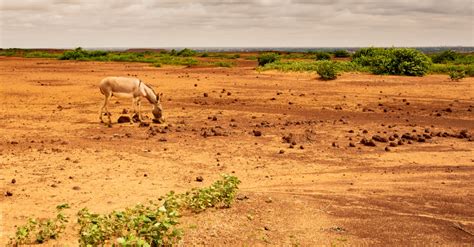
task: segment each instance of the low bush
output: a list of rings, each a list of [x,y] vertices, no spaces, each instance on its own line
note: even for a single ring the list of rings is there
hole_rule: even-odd
[[[280,56],[278,54],[274,53],[265,53],[260,55],[259,55],[257,59],[258,61],[258,66],[264,66],[267,64],[275,62],[279,60],[280,58]]]
[[[184,49],[180,51],[175,55],[183,57],[189,57],[194,56],[198,53],[196,51],[186,48],[184,48]]]
[[[453,62],[457,59],[459,55],[454,51],[450,50],[447,50],[440,53],[432,55],[432,57],[431,58],[433,63],[438,63],[445,64],[443,63]]]
[[[463,70],[453,70],[449,72],[450,79],[453,81],[459,81],[464,78],[466,77],[466,72]]]
[[[350,53],[346,50],[338,50],[334,51],[334,56],[337,58],[345,58],[350,57]]]
[[[324,61],[324,62],[319,63],[316,69],[317,72],[322,80],[333,80],[337,78],[338,74],[336,63],[328,61]]]
[[[330,60],[331,58],[331,57],[330,53],[326,52],[315,52],[315,59],[319,61],[320,60]]]
[[[378,48],[362,48],[353,55],[353,61],[360,65],[369,67],[373,73],[378,74],[400,75],[415,76],[423,76],[430,70],[431,62],[429,58],[421,52],[414,49],[404,48],[392,48],[388,49]]]

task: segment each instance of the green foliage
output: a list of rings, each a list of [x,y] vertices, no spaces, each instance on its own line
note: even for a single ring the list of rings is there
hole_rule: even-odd
[[[196,51],[186,48],[180,51],[175,55],[183,57],[189,57],[194,56],[198,53]]]
[[[318,52],[314,52],[315,56],[315,59],[319,61],[322,60],[329,60],[331,59],[331,55],[327,52],[316,51]]]
[[[350,53],[346,50],[338,50],[334,51],[334,56],[338,58],[343,58],[350,57]]]
[[[69,205],[65,204],[56,206],[57,214],[55,218],[51,219],[46,219],[42,220],[30,218],[25,225],[17,227],[16,231],[15,236],[10,239],[10,245],[31,244],[40,244],[45,242],[51,239],[57,239],[64,230],[68,221],[68,217],[63,214],[63,210],[69,208]]]
[[[212,64],[218,67],[226,67],[228,68],[233,67],[234,64],[232,62],[220,61],[216,61],[218,62],[213,62]]]
[[[319,63],[316,70],[322,80],[333,80],[337,78],[338,74],[336,63],[328,61],[324,61],[324,62]]]
[[[61,55],[60,54],[50,53],[42,51],[31,51],[33,52],[28,52],[24,54],[24,57],[29,58],[57,58]]]
[[[77,213],[77,229],[79,229],[79,246],[119,245],[124,246],[166,246],[175,244],[180,240],[183,233],[182,229],[178,228],[180,215],[179,210],[188,210],[197,213],[211,207],[230,207],[235,198],[240,180],[234,176],[222,175],[222,179],[218,180],[208,187],[192,190],[182,194],[177,194],[172,191],[159,199],[158,203],[151,201],[145,205],[141,204],[126,209],[105,214],[92,213],[85,207]],[[66,204],[57,206],[57,216],[53,219],[38,220],[30,218],[26,224],[18,227],[15,236],[10,239],[10,245],[33,244],[43,243],[51,239],[57,239],[64,230],[69,219],[61,211],[70,207]]]
[[[452,64],[433,64],[430,68],[430,72],[433,73],[449,74],[453,71],[464,71],[467,77],[468,76],[473,77],[474,75],[474,63],[466,65],[462,64],[458,64],[460,65]]]
[[[281,62],[283,61],[279,61],[270,64],[266,64],[264,67],[258,68],[261,70],[277,70],[285,72],[316,72],[320,64],[327,61],[287,61]],[[337,69],[337,70],[341,72],[350,72],[361,71],[368,72],[367,68],[361,66],[352,62],[340,61],[332,63]]]
[[[428,57],[422,53],[414,49],[404,48],[393,48],[389,49],[375,48],[362,48],[353,55],[353,61],[362,66],[366,66],[370,67],[371,71],[376,74],[404,75],[413,76],[422,76],[427,73],[431,65],[431,63]]]
[[[236,177],[227,175],[223,175],[223,179],[215,182],[209,187],[205,188],[198,189],[194,189],[189,192],[185,194],[185,206],[195,212],[199,212],[207,208],[212,207],[229,207],[235,198],[240,180]]]
[[[247,57],[244,59],[254,61],[258,59],[257,56],[254,56],[252,55]]]
[[[450,79],[453,81],[458,81],[466,77],[466,72],[462,70],[453,70],[449,72]]]
[[[79,47],[74,50],[69,51],[65,51],[59,58],[61,60],[97,60],[93,58],[99,58],[107,56],[108,52],[104,51],[96,50],[98,51],[89,51],[85,50],[80,47]]]
[[[176,227],[179,216],[177,208],[167,208],[163,205],[158,205],[151,202],[147,206],[139,204],[131,208],[127,208],[123,211],[115,211],[109,214],[103,215],[90,213],[88,209],[83,209],[78,213],[79,235],[80,236],[79,243],[82,246],[91,246],[104,245],[108,240],[124,245],[133,246],[137,245],[144,246],[158,246],[169,245],[180,239],[181,235],[181,230]]]
[[[274,53],[265,53],[260,55],[259,55],[257,59],[258,61],[258,66],[263,66],[269,63],[272,63],[277,61],[281,58],[280,57],[278,54]]]
[[[433,55],[432,58],[431,57],[433,63],[441,63],[445,64],[446,63],[455,61],[458,57],[459,56],[455,51],[449,50],[447,50],[440,53]]]

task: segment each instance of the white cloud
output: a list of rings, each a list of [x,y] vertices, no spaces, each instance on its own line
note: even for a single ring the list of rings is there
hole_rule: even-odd
[[[174,46],[346,46],[392,45],[473,45],[473,6],[471,0],[438,1],[434,0],[344,0],[222,0],[202,0],[198,1],[186,0],[106,0],[102,1],[90,0],[1,0],[0,20],[2,35],[0,47],[72,47],[78,44],[85,47],[92,46],[145,46],[149,47]]]

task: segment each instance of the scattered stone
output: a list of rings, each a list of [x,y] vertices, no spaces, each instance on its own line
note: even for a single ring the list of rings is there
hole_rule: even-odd
[[[257,137],[258,137],[262,136],[262,132],[258,130],[253,130],[253,135]]]
[[[150,125],[150,123],[144,122],[140,122],[139,127],[149,127]]]
[[[117,121],[119,124],[122,123],[130,123],[131,121],[130,117],[128,116],[120,116]]]
[[[349,145],[349,147],[355,147],[355,144],[352,142],[350,142]]]
[[[167,142],[167,139],[164,137],[163,137],[159,139],[159,142]]]
[[[6,191],[5,194],[5,196],[9,197],[14,195],[13,194],[13,193],[9,191]]]
[[[202,176],[197,176],[196,179],[197,182],[202,182],[204,180]]]
[[[365,138],[364,138],[359,142],[362,144],[366,146],[376,146],[376,142],[375,144],[374,140],[371,139],[369,140]]]
[[[390,147],[394,147],[398,146],[397,143],[393,142],[390,142],[389,145]]]
[[[238,200],[242,200],[240,201],[245,200],[249,199],[250,198],[246,195],[242,194],[238,194],[236,198]]]
[[[379,136],[380,135],[376,135],[372,136],[372,138],[374,141],[381,142],[385,143],[388,142],[387,138]]]
[[[285,151],[281,149],[279,152],[279,154],[284,154],[285,152]]]

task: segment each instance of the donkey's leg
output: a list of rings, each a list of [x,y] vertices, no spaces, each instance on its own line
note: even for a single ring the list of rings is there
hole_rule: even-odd
[[[103,103],[101,108],[100,109],[100,113],[99,118],[102,124],[103,122],[104,124],[103,118],[104,108],[105,110],[108,102],[108,97],[107,95],[103,95],[105,96],[104,103]]]
[[[140,122],[144,121],[143,120],[141,113],[141,100],[139,97],[137,101],[138,109],[138,117]]]
[[[104,106],[108,119],[108,124],[111,125],[111,114],[108,109],[108,102],[112,95],[111,94],[107,94],[109,95],[106,95],[106,97],[105,101]]]

